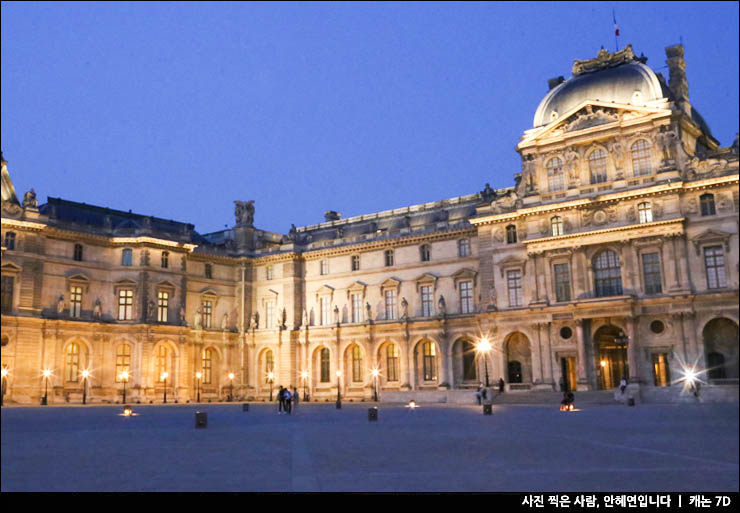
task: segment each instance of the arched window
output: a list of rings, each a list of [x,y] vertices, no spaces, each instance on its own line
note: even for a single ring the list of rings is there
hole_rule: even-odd
[[[204,384],[212,384],[212,365],[213,353],[212,349],[208,348],[204,350],[202,358],[202,373],[203,377],[202,382]]]
[[[362,382],[362,357],[360,347],[356,345],[352,347],[352,382]]]
[[[164,250],[161,254],[161,267],[164,268],[168,268],[169,254],[169,252],[165,251]]]
[[[116,374],[115,376],[116,382],[128,381],[123,378],[122,374],[125,370],[130,376],[130,373],[131,346],[127,344],[120,344],[116,350]]]
[[[3,244],[7,250],[15,250],[16,233],[12,232],[6,232],[4,240],[4,244]]]
[[[590,173],[590,184],[597,184],[607,182],[607,174],[606,153],[601,149],[595,149],[588,157]]]
[[[517,235],[516,226],[514,225],[510,225],[506,227],[506,240],[507,244],[517,243]]]
[[[397,347],[392,343],[387,346],[386,353],[386,375],[387,381],[398,381],[398,356]]]
[[[83,246],[80,244],[75,244],[74,247],[73,259],[76,261],[82,261],[83,259]]]
[[[274,370],[274,356],[272,351],[268,350],[265,355],[265,369],[267,373],[275,371]]]
[[[463,381],[475,381],[477,377],[475,362],[475,347],[470,341],[463,341],[462,344],[463,376]]]
[[[649,223],[653,221],[652,210],[651,204],[648,202],[643,202],[638,204],[638,213],[639,223]]]
[[[562,161],[559,157],[554,157],[547,162],[546,167],[548,179],[549,192],[556,192],[564,189],[564,178],[562,166]]]
[[[66,352],[65,381],[74,383],[78,382],[79,368],[79,345],[76,343],[70,343],[67,347]]]
[[[707,193],[700,196],[700,201],[701,215],[704,216],[715,215],[716,213],[714,195],[710,193]]]
[[[323,383],[330,383],[330,354],[328,348],[323,348],[320,353],[320,381]]]
[[[611,250],[605,250],[593,259],[593,268],[595,279],[595,293],[596,297],[601,297],[618,295],[622,295],[621,271],[618,253]]]
[[[635,176],[649,175],[651,172],[651,154],[647,140],[641,139],[634,143],[631,147],[632,158],[633,174]]]
[[[423,372],[425,381],[431,381],[436,380],[436,347],[431,341],[427,341],[422,344],[423,358]]]
[[[430,261],[431,252],[430,250],[430,246],[426,244],[420,247],[420,257],[422,262],[426,262]]]
[[[156,355],[155,365],[156,371],[156,381],[161,384],[164,380],[163,374],[169,370],[168,360],[169,358],[169,351],[166,345],[160,345],[157,350]]]
[[[563,230],[563,221],[562,217],[558,216],[551,217],[552,236],[558,236],[563,235],[564,231]]]

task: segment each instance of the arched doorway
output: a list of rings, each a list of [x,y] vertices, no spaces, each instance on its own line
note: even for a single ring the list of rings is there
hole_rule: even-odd
[[[509,383],[532,383],[531,360],[532,362],[530,344],[528,339],[522,332],[515,332],[508,336],[505,344],[507,377]]]
[[[474,344],[470,340],[464,339],[458,339],[453,346],[453,369],[454,383],[456,387],[463,386],[477,386],[480,382],[478,377],[476,351]]]
[[[738,379],[739,375],[738,352],[738,325],[730,319],[724,318],[716,318],[707,323],[702,332],[707,366],[707,378],[713,380]]]
[[[602,390],[609,390],[618,387],[622,379],[628,380],[629,376],[629,370],[627,350],[627,344],[628,340],[623,331],[618,327],[611,325],[606,325],[599,328],[594,335],[594,346],[597,357],[597,386]]]

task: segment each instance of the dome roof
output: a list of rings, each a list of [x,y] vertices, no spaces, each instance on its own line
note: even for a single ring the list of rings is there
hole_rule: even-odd
[[[597,100],[603,102],[611,102],[625,104],[636,104],[643,105],[648,102],[666,97],[654,72],[646,65],[637,60],[614,67],[609,67],[577,75],[555,87],[541,100],[534,117],[534,128],[544,126],[557,119],[568,111],[586,100]]]

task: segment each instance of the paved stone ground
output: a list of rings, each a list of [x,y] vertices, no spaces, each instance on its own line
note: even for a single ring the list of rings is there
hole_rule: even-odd
[[[277,415],[273,405],[252,404],[249,412],[241,412],[241,404],[135,406],[139,416],[128,418],[118,416],[121,406],[5,407],[2,411],[1,491],[381,491],[385,492],[466,491],[738,491],[738,404],[592,406],[573,413],[559,413],[556,406],[496,405],[492,416],[483,416],[479,406],[425,405],[413,412],[401,405],[380,405],[378,423],[367,421],[367,404],[345,404],[341,411],[330,404],[301,404],[293,416]],[[194,411],[208,411],[209,424],[206,430],[194,430]]]

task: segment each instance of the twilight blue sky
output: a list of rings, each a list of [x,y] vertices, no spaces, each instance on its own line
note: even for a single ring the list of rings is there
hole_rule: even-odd
[[[602,45],[614,51],[613,8],[621,31],[620,48],[629,43],[649,58],[648,65],[667,76],[664,48],[684,40],[691,99],[723,146],[731,144],[738,129],[738,2],[485,3],[44,3],[2,2],[1,7],[1,144],[18,195],[34,186],[41,203],[51,196],[192,223],[201,234],[233,225],[233,200],[256,200],[255,225],[285,234],[291,226],[322,222],[325,209],[338,210],[346,217],[479,192],[487,181],[494,187],[510,186],[521,162],[514,148],[524,130],[531,127],[535,109],[547,90],[547,79],[560,75],[569,77],[573,59],[593,58]]]

